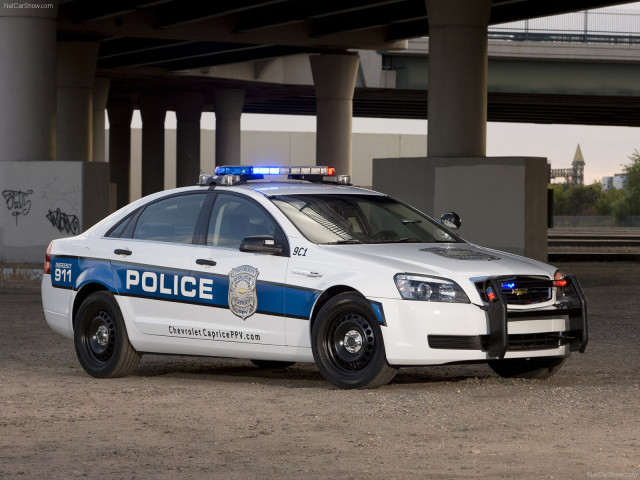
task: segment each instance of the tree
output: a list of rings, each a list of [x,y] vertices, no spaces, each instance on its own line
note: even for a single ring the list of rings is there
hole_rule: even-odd
[[[623,167],[623,169],[627,175],[627,183],[624,197],[612,203],[612,213],[617,220],[623,220],[625,217],[633,215],[640,215],[640,154],[636,148],[633,154],[628,157],[632,163]]]
[[[607,190],[601,191],[600,195],[595,204],[595,212],[599,215],[605,216],[609,216],[613,215],[613,209],[615,204],[619,202],[624,201],[626,194],[625,190],[615,188],[611,188]]]

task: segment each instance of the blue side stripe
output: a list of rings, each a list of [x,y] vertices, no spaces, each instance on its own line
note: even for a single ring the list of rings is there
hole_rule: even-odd
[[[122,295],[209,306],[221,308],[229,308],[228,300],[229,278],[224,275],[208,275],[197,272],[122,263],[90,258],[58,256],[52,257],[52,286],[59,288],[71,288],[78,289],[87,282],[97,282],[103,284],[113,292]],[[321,292],[288,285],[257,281],[256,288],[258,299],[258,313],[306,319],[310,318],[312,309]]]

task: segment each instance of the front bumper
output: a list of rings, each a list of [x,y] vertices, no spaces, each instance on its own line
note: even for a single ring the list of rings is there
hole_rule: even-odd
[[[387,359],[391,365],[431,365],[462,362],[486,361],[491,359],[554,356],[567,356],[574,351],[584,352],[587,342],[587,316],[586,301],[576,278],[568,275],[566,285],[554,303],[548,303],[546,307],[516,308],[509,310],[506,299],[500,294],[494,302],[485,302],[481,305],[415,301],[375,298],[383,305],[386,324],[382,329]],[[499,285],[506,277],[491,277],[486,280],[485,287],[492,286],[494,291],[500,291]],[[551,280],[546,281],[551,287]]]

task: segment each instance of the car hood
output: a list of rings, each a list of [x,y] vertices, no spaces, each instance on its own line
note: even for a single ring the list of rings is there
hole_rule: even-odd
[[[397,273],[413,273],[434,275],[453,279],[457,281],[474,280],[490,276],[517,275],[536,275],[552,277],[555,271],[554,267],[531,259],[508,253],[490,249],[467,243],[444,244],[440,243],[432,244],[419,243],[391,244],[346,245],[326,246],[330,250],[348,256],[349,260],[375,263],[378,267],[387,268]]]

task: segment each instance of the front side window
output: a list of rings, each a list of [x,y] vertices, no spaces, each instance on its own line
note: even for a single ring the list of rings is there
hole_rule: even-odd
[[[206,194],[200,193],[174,196],[149,204],[139,216],[132,237],[134,239],[158,241],[176,243],[192,243],[194,233],[199,213]]]
[[[249,200],[233,195],[219,194],[215,200],[208,228],[207,245],[215,247],[234,248],[239,248],[242,240],[247,237],[261,235],[275,236],[276,230],[275,222],[259,207]]]
[[[390,243],[413,242],[418,243],[457,242],[462,240],[450,234],[432,220],[415,210],[386,196],[374,195],[290,195],[270,197],[272,201],[289,219],[308,240],[320,244],[361,243]]]

